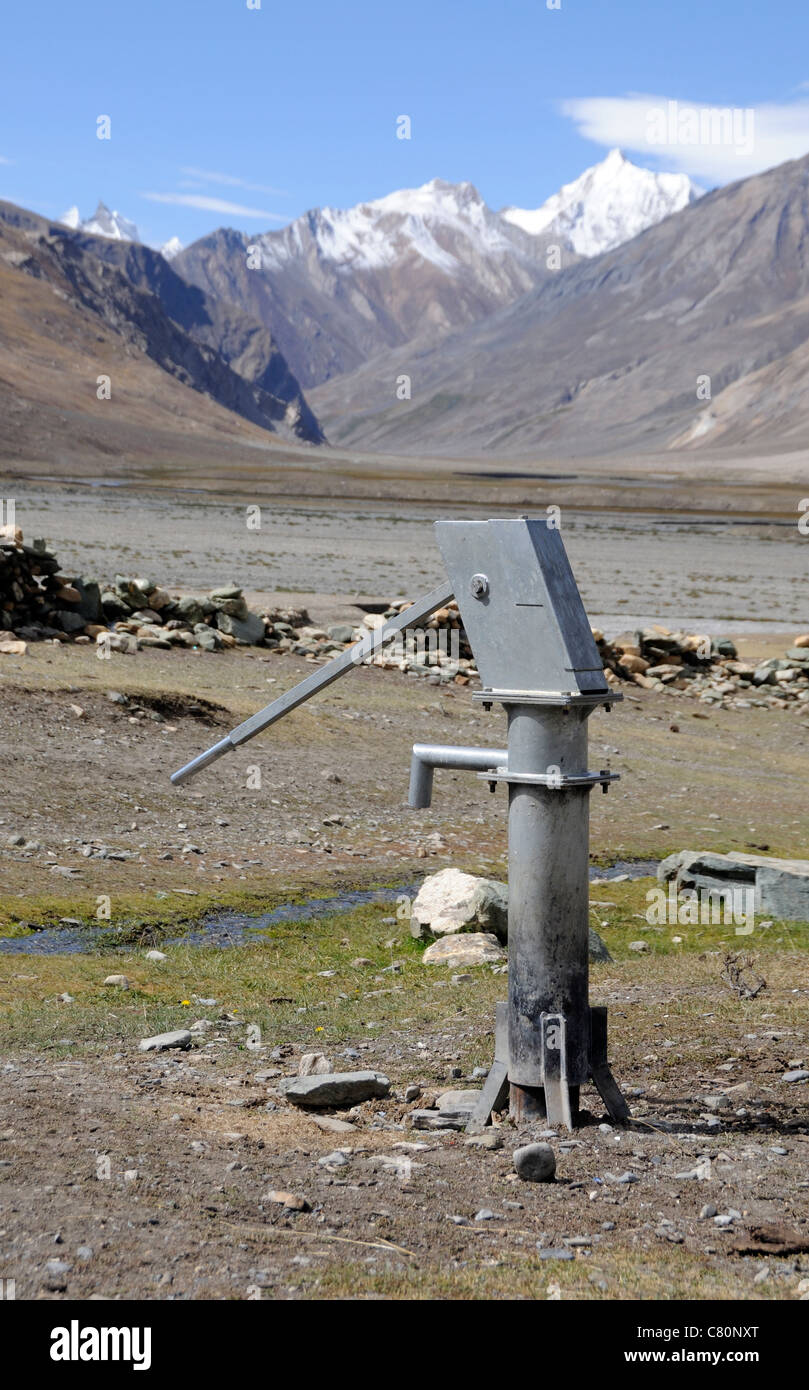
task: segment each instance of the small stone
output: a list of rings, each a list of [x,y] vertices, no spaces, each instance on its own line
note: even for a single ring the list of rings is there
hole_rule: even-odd
[[[489,1151],[494,1151],[503,1147],[503,1138],[499,1131],[492,1128],[487,1128],[480,1134],[467,1136],[464,1141],[465,1146],[472,1147]]]
[[[724,1094],[715,1094],[713,1095],[707,1095],[703,1097],[703,1102],[710,1111],[728,1109],[731,1107],[731,1100]]]
[[[418,1099],[422,1095],[421,1086],[415,1083],[411,1083],[406,1088],[404,1094],[404,1100],[409,1103]]]
[[[47,1261],[44,1278],[46,1286],[50,1291],[63,1291],[67,1285],[67,1275],[73,1268],[72,1263],[56,1258],[52,1258]]]
[[[794,1070],[788,1071],[782,1076],[782,1081],[788,1083],[795,1083],[804,1081],[809,1079],[809,1070],[799,1068]]]
[[[111,986],[120,988],[127,991],[130,987],[130,982],[127,976],[120,974],[114,974],[106,977],[103,983],[106,986]]]
[[[556,1167],[556,1161],[554,1152],[550,1145],[537,1143],[524,1146],[516,1150],[513,1156],[515,1169],[518,1175],[523,1181],[534,1182],[541,1182],[552,1181],[555,1175]]]
[[[422,956],[423,963],[431,965],[443,965],[453,968],[459,968],[487,964],[498,964],[507,960],[507,956],[492,933],[461,933],[442,937],[429,946]]]
[[[321,1053],[303,1053],[298,1068],[298,1075],[302,1077],[313,1075],[320,1075],[333,1073],[333,1067],[330,1061]]]
[[[474,1219],[476,1221],[486,1221],[495,1219],[495,1215],[493,1211],[487,1208],[483,1208],[476,1213]]]
[[[312,1115],[310,1118],[315,1125],[324,1132],[335,1133],[356,1133],[356,1126],[349,1122],[335,1117]]]
[[[558,1260],[569,1261],[575,1259],[574,1251],[565,1247],[552,1247],[542,1248],[538,1247],[540,1259],[545,1260]]]
[[[286,1209],[306,1212],[311,1210],[311,1205],[305,1197],[282,1190],[271,1190],[263,1195],[263,1200],[284,1206]]]
[[[188,1049],[192,1042],[192,1036],[190,1030],[176,1030],[141,1040],[139,1044],[139,1050],[143,1052],[168,1050],[173,1049]]]
[[[418,1130],[453,1130],[460,1131],[465,1129],[469,1116],[469,1112],[465,1111],[460,1114],[448,1113],[444,1114],[437,1110],[423,1109],[418,1109],[409,1113],[407,1118],[412,1127]]]
[[[628,949],[633,952],[639,954],[648,952],[649,948],[648,943],[642,940],[638,940],[628,943]]]
[[[438,1109],[442,1114],[467,1115],[475,1108],[481,1095],[481,1090],[467,1090],[463,1091],[451,1090],[443,1093],[439,1096],[437,1102]]]
[[[88,1245],[82,1245],[77,1248],[76,1255],[79,1260],[86,1262],[92,1259],[94,1252],[92,1247]]]
[[[156,949],[153,949],[146,952],[145,959],[157,962],[165,961],[167,958],[166,954]]]
[[[349,1159],[347,1154],[340,1150],[335,1150],[317,1160],[319,1166],[334,1167],[340,1167],[348,1165]]]

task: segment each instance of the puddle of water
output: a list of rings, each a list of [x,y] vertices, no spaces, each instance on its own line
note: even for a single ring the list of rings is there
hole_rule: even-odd
[[[392,888],[353,891],[322,899],[315,899],[299,904],[284,905],[259,916],[233,912],[218,913],[200,919],[198,926],[184,934],[162,940],[159,946],[202,946],[227,948],[255,942],[258,933],[281,923],[306,921],[352,910],[367,903],[392,904],[402,895],[415,896],[419,884],[406,883]],[[25,937],[0,940],[0,954],[40,955],[83,953],[99,946],[132,952],[132,944],[115,947],[115,930],[110,928],[85,928],[59,927],[46,929]],[[656,875],[656,860],[618,860],[608,868],[590,866],[590,878],[606,880],[625,874],[632,879]]]

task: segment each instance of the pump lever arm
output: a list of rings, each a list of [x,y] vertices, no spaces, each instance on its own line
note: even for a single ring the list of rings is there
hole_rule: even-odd
[[[416,626],[453,598],[453,592],[446,582],[379,627],[371,631],[328,663],[242,723],[217,743],[171,775],[171,782],[176,785],[183,782],[223,755],[250,739],[299,706],[319,691],[378,651],[393,637],[408,627]]]

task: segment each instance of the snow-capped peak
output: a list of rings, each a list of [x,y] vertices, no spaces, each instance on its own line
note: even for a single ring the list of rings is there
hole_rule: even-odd
[[[183,244],[177,236],[173,236],[160,247],[160,252],[165,259],[171,261],[183,248]]]
[[[314,241],[319,257],[340,269],[375,269],[414,255],[450,273],[455,273],[470,253],[487,255],[513,249],[514,237],[487,205],[471,183],[452,184],[436,178],[417,188],[404,189],[344,210],[326,206],[307,213],[280,232],[269,232],[260,239],[265,267],[276,267],[307,252],[306,247]]]
[[[505,220],[532,235],[548,232],[564,237],[579,255],[590,257],[614,248],[699,198],[704,191],[685,174],[657,173],[634,164],[618,149],[612,149],[604,160],[584,172],[578,179],[566,185],[537,209],[527,210],[511,207],[503,209],[501,215]]]
[[[93,235],[101,235],[112,239],[139,242],[140,238],[136,225],[117,211],[111,211],[100,199],[95,212],[90,218],[82,219],[77,206],[71,207],[60,219],[63,224],[73,230],[86,232]]]

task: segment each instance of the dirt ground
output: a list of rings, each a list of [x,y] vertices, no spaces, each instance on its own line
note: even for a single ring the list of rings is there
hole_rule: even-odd
[[[6,785],[13,790],[0,818],[0,850],[4,900],[70,896],[76,906],[90,907],[100,892],[115,896],[181,889],[202,894],[232,888],[260,899],[298,881],[386,881],[424,867],[423,858],[491,868],[505,861],[504,797],[470,774],[437,773],[432,808],[414,813],[406,807],[410,750],[415,740],[495,745],[505,739],[503,711],[483,712],[465,687],[431,685],[422,679],[371,668],[356,670],[262,736],[180,788],[170,785],[169,774],[314,668],[305,659],[250,649],[224,654],[146,651],[99,661],[91,648],[37,644],[22,658],[2,658],[2,717]],[[643,691],[628,685],[623,702],[589,719],[591,758],[623,776],[608,794],[591,797],[591,847],[595,856],[654,858],[691,845],[722,850],[767,848],[774,854],[801,857],[809,840],[809,720],[805,713],[764,709],[728,710],[706,707],[683,695]],[[782,637],[740,643],[740,653],[783,650]],[[15,834],[27,842],[15,848],[5,844]]]
[[[0,828],[0,933],[16,949],[64,918],[105,925],[122,950],[40,955],[0,954],[0,1105],[0,1276],[16,1279],[17,1298],[106,1297],[187,1298],[325,1297],[800,1298],[809,1286],[809,1119],[805,1084],[784,1084],[783,1072],[807,1061],[807,928],[780,923],[748,940],[767,989],[741,1001],[720,980],[727,933],[658,935],[642,958],[627,949],[644,926],[646,880],[593,888],[593,916],[615,959],[593,969],[592,1000],[610,1005],[611,1053],[635,1117],[629,1130],[598,1128],[606,1117],[595,1093],[582,1097],[593,1119],[572,1136],[553,1135],[558,1181],[535,1186],[516,1179],[511,1154],[524,1135],[501,1123],[502,1148],[483,1152],[459,1134],[414,1131],[403,1089],[418,1083],[426,1096],[478,1084],[471,1072],[491,1060],[494,1005],[506,982],[487,967],[453,976],[425,965],[391,904],[292,925],[232,950],[171,946],[157,976],[143,952],[217,905],[255,913],[282,902],[370,885],[410,885],[444,864],[504,874],[505,801],[471,775],[437,773],[433,808],[417,813],[405,809],[410,744],[416,740],[495,744],[504,735],[502,714],[481,712],[464,687],[436,687],[399,673],[363,668],[185,787],[172,788],[167,774],[313,668],[306,660],[249,649],[218,655],[148,651],[100,662],[89,648],[39,645],[1,668],[5,797]],[[707,709],[680,695],[628,690],[624,703],[590,718],[592,760],[622,773],[621,783],[592,800],[592,854],[599,862],[654,858],[687,846],[805,855],[809,836],[809,720],[791,711]],[[390,1077],[392,1096],[346,1116],[353,1130],[329,1134],[283,1100],[277,1084],[307,1050],[324,1050],[337,1070],[371,1066]],[[139,1054],[138,1038],[202,1018],[209,1022],[188,1054]],[[311,1209],[292,1212],[266,1196],[271,1189],[293,1192]],[[750,1234],[775,1222],[782,1227],[780,1247]],[[109,972],[130,977],[128,992],[102,986]],[[724,1226],[699,1213],[709,1204],[732,1219]],[[247,1024],[259,1021],[262,1043],[248,1046]],[[715,1113],[706,1096],[727,1096]]]
[[[462,1133],[423,1133],[407,1125],[407,1114],[439,1090],[464,1086],[492,1040],[478,1013],[503,981],[430,982],[411,991],[407,1018],[388,1017],[382,992],[374,1001],[374,1037],[357,1025],[351,1066],[372,1066],[393,1081],[393,1097],[349,1111],[343,1133],[324,1133],[314,1118],[282,1102],[274,1075],[295,1072],[301,1051],[320,1042],[338,1064],[344,1051],[330,1007],[317,1028],[299,1016],[297,1041],[280,1029],[284,1056],[246,1051],[241,1023],[220,1018],[189,1054],[141,1055],[108,1018],[104,1043],[53,1039],[44,1049],[14,1050],[0,1074],[5,1129],[0,1131],[3,1276],[15,1278],[17,1298],[471,1297],[777,1299],[802,1297],[809,1285],[809,1126],[804,1087],[784,1085],[780,1074],[795,1054],[806,1057],[806,972],[796,992],[796,955],[768,956],[766,998],[744,1003],[718,992],[716,958],[680,958],[662,974],[630,960],[595,971],[594,996],[611,1006],[614,1052],[635,1115],[630,1129],[608,1128],[597,1096],[582,1096],[594,1113],[585,1128],[548,1136],[558,1158],[555,1183],[523,1184],[514,1173],[511,1151],[538,1131],[515,1132],[508,1121],[493,1128],[503,1145],[492,1152],[467,1143]],[[720,1090],[729,1097],[712,1131],[705,1096]],[[416,1082],[426,1092],[415,1104],[402,1102],[404,1085]],[[294,1212],[268,1194],[282,1192],[304,1200]],[[30,977],[42,964],[14,958]]]

